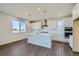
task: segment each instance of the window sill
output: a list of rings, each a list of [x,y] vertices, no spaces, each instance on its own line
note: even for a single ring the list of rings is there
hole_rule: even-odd
[[[14,33],[25,33],[27,31],[21,31],[19,32],[11,32]]]

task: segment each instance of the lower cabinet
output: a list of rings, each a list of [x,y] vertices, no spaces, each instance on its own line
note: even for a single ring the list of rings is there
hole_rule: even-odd
[[[44,47],[49,48],[51,48],[52,42],[51,36],[49,35],[35,34],[37,35],[30,35],[28,38],[28,43],[33,44]]]
[[[71,34],[69,37],[69,45],[73,50],[73,36]]]

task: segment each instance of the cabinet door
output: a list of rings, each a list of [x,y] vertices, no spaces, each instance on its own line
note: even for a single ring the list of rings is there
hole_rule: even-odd
[[[69,44],[72,49],[73,49],[73,36],[70,36],[69,40]]]
[[[46,35],[42,35],[36,34],[38,35],[31,35],[28,39],[28,43],[29,43],[41,46],[49,48],[51,48],[51,42],[52,44],[51,37]]]
[[[73,37],[74,41],[73,45],[74,43],[74,48],[73,49],[74,51],[78,51],[79,53],[79,20],[75,20],[73,26]]]
[[[33,22],[35,23],[31,23],[31,29],[41,29],[41,22]]]

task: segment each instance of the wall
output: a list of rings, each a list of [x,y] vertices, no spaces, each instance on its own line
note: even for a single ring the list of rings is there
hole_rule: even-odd
[[[64,18],[64,27],[72,27],[73,26],[72,22],[73,24],[72,17],[66,17],[68,18]]]
[[[74,7],[72,11],[73,20],[77,19],[79,16],[79,3],[77,3]]]
[[[50,19],[52,20],[48,20],[47,23],[48,27],[51,29],[56,30],[57,26],[56,25],[56,20],[54,19]]]
[[[16,19],[15,18],[15,17],[7,15],[8,14],[0,13],[0,45],[6,44],[9,43],[20,40],[27,38],[27,32],[19,33],[12,33],[12,20]],[[25,21],[26,23],[28,22],[26,21]]]

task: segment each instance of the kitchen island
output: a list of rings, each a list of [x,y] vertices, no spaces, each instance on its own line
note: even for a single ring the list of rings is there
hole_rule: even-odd
[[[47,33],[29,33],[27,42],[31,44],[33,44],[44,47],[49,48],[51,48],[52,42],[51,34],[46,32]]]

